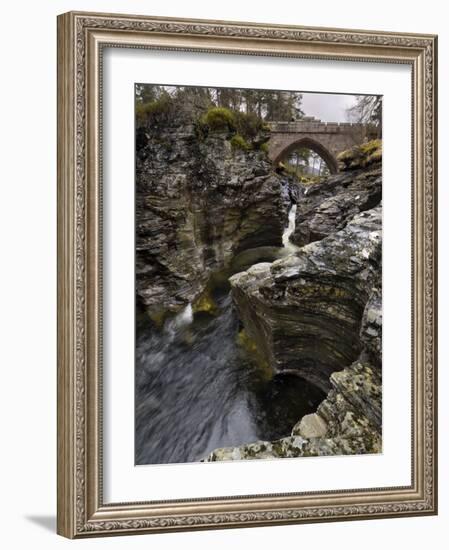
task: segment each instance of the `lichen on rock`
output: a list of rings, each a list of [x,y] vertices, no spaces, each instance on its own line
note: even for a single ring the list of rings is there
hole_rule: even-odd
[[[380,162],[382,158],[382,139],[375,139],[364,143],[360,144],[340,153],[337,158],[340,164],[340,168],[343,170],[362,168],[369,166],[374,163]]]
[[[317,456],[359,454],[374,454],[382,452],[382,386],[380,370],[366,362],[356,361],[350,366],[331,376],[332,388],[325,399],[318,408],[316,413],[305,416],[295,425],[290,436],[273,442],[259,441],[233,448],[216,449],[205,458],[206,462],[233,460],[277,458],[287,458]]]

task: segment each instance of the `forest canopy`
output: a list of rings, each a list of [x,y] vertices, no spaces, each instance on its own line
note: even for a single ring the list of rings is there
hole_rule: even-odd
[[[272,121],[294,121],[300,119],[305,114],[301,108],[302,94],[297,92],[287,91],[222,88],[183,86],[165,86],[145,84],[136,84],[136,112],[137,118],[143,120],[154,113],[158,112],[165,113],[174,107],[185,114],[190,114],[197,117],[214,107],[227,109],[235,113],[242,113],[256,117],[261,120]]]

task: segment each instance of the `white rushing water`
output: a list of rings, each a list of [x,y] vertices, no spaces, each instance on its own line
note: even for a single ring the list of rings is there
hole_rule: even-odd
[[[166,324],[165,331],[174,337],[178,330],[186,326],[191,324],[193,320],[193,312],[192,305],[189,303],[185,308]]]
[[[289,212],[288,217],[288,225],[284,231],[282,236],[282,240],[284,248],[288,250],[289,252],[293,252],[299,248],[297,246],[290,242],[290,236],[294,233],[295,229],[296,221],[296,215],[297,205],[293,204]]]

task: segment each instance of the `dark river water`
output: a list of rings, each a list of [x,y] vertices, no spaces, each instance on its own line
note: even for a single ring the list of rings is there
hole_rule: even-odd
[[[175,317],[167,321],[162,329],[156,329],[150,321],[142,321],[137,324],[136,351],[136,437],[135,442],[136,464],[177,463],[199,461],[217,447],[234,446],[259,440],[271,440],[290,435],[291,429],[303,415],[313,411],[325,396],[321,391],[297,376],[289,374],[273,376],[241,341],[239,334],[242,328],[227,285],[222,282],[212,290],[216,309],[213,314],[202,312],[193,314],[190,306]],[[239,270],[260,255],[260,251],[238,258],[234,270]]]

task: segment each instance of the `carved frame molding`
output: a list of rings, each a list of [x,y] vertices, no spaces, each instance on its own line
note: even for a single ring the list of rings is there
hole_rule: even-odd
[[[435,514],[437,509],[436,370],[436,291],[436,176],[437,36],[258,24],[71,12],[58,17],[58,533],[71,538],[96,535],[269,525],[293,523]],[[156,502],[104,504],[102,497],[102,412],[101,408],[102,342],[102,261],[101,120],[102,50],[105,46],[227,53],[410,64],[412,68],[413,127],[412,272],[413,283],[412,388],[412,484],[408,487],[382,488],[279,495],[256,495]]]

